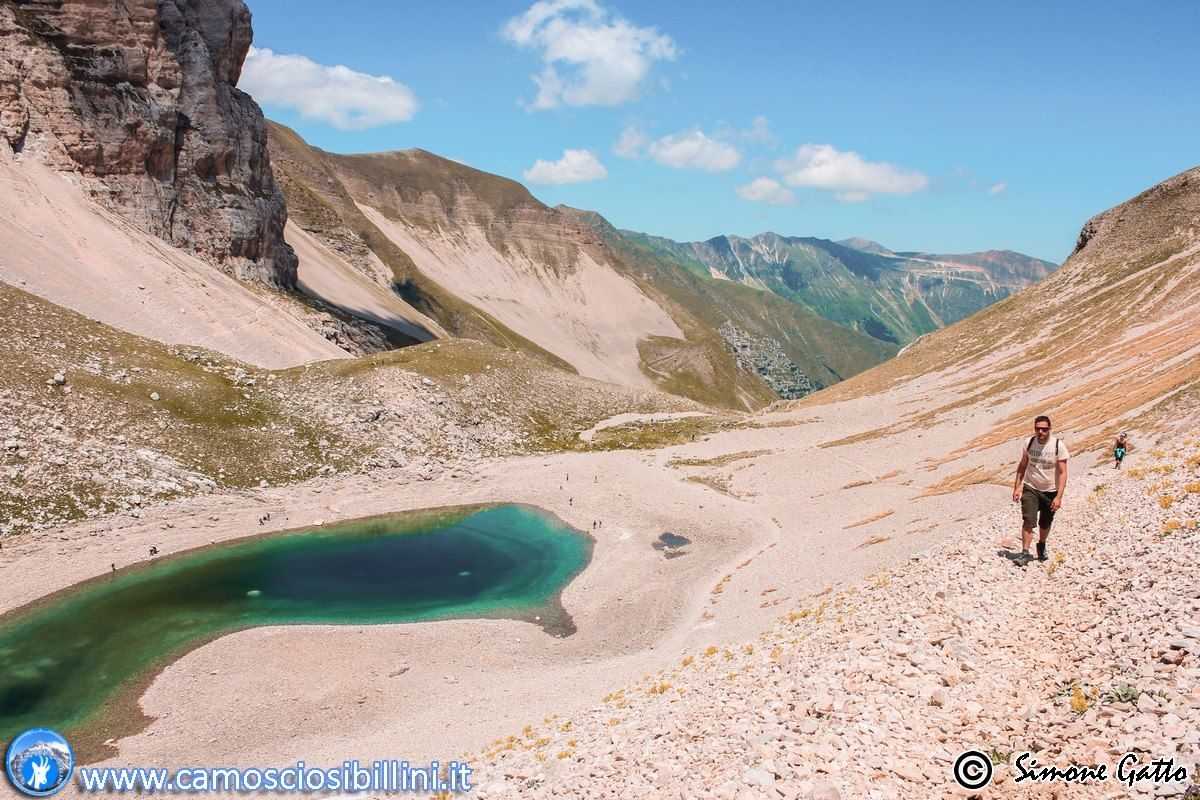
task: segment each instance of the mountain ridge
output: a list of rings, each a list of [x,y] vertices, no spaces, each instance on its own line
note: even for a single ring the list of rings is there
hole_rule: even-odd
[[[360,265],[377,258],[390,273],[390,284],[400,297],[449,333],[522,349],[580,374],[634,386],[658,386],[666,391],[728,408],[756,408],[777,399],[758,376],[740,367],[717,333],[681,305],[646,284],[611,253],[588,226],[536,199],[522,184],[416,148],[358,155],[333,154],[309,146],[291,129],[270,122],[272,155],[295,223]]]
[[[847,376],[879,363],[895,353],[893,346],[829,321],[770,292],[755,287],[713,277],[704,267],[678,263],[631,239],[596,212],[561,207],[576,215],[593,229],[615,254],[647,280],[676,299],[718,330],[728,321],[756,339],[777,342],[814,390],[831,385]]]
[[[898,345],[962,318],[1048,275],[1055,265],[1011,251],[988,251],[961,255],[897,254],[872,241],[860,238],[839,242],[815,236],[788,236],[769,231],[750,237],[723,234],[700,242],[680,242],[625,229],[622,235],[696,270],[775,293],[830,320]],[[856,249],[845,242],[861,244]]]
[[[953,387],[959,403],[1006,393],[1021,375],[1036,374],[1039,386],[1071,385],[1069,392],[1032,394],[1021,408],[996,423],[988,434],[966,443],[964,450],[987,447],[1009,436],[1031,414],[1046,412],[1080,435],[1079,444],[1093,444],[1123,428],[1142,426],[1170,427],[1170,407],[1200,404],[1200,238],[1200,166],[1162,181],[1131,199],[1089,219],[1083,226],[1074,253],[1033,291],[1020,292],[953,325],[921,337],[890,362],[830,389],[825,396],[828,402],[875,394],[920,376],[965,375]],[[902,424],[908,428],[947,410],[945,405],[932,404]],[[1126,317],[1130,300],[1136,298],[1139,323],[1132,334]],[[1041,327],[1024,322],[1037,312],[1049,321]],[[1073,366],[1082,374],[1069,374]]]

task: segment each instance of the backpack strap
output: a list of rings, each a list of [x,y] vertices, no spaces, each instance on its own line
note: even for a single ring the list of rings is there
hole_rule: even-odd
[[[1026,446],[1026,452],[1028,453],[1031,449],[1033,443],[1036,438],[1036,436],[1032,436]]]

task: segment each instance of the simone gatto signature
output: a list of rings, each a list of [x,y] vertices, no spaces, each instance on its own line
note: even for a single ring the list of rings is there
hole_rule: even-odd
[[[1082,784],[1107,781],[1113,778],[1130,787],[1137,783],[1148,781],[1158,784],[1182,782],[1189,778],[1189,769],[1187,765],[1176,763],[1174,757],[1159,757],[1149,761],[1142,761],[1137,753],[1126,753],[1117,763],[1115,769],[1106,764],[1081,765],[1071,764],[1065,767],[1054,765],[1039,765],[1032,753],[1026,752],[1019,755],[1013,764],[1016,771],[1013,782],[1061,782]]]

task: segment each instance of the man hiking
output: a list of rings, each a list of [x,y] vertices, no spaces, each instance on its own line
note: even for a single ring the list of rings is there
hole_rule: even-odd
[[[1035,435],[1021,442],[1022,449],[1013,489],[1013,501],[1020,504],[1022,512],[1022,552],[1017,562],[1023,567],[1031,561],[1029,550],[1035,523],[1039,529],[1038,560],[1046,561],[1046,543],[1055,513],[1060,507],[1067,483],[1069,451],[1057,437],[1050,436],[1051,422],[1049,416],[1039,415],[1034,422]]]

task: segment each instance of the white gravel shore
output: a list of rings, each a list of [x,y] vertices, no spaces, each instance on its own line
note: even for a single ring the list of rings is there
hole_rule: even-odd
[[[1200,729],[1200,529],[1200,440],[1170,452],[1147,455],[1122,474],[1105,465],[1075,479],[1074,501],[1055,524],[1048,562],[1021,567],[1011,558],[1019,548],[1009,512],[975,520],[964,535],[845,589],[788,603],[778,623],[755,640],[688,653],[675,665],[610,695],[586,713],[558,718],[493,743],[480,766],[480,797],[761,798],[928,798],[971,794],[952,781],[952,764],[965,749],[981,750],[997,762],[995,780],[979,797],[1144,797],[1181,794],[1194,780]],[[1111,780],[1087,785],[1018,783],[1008,762],[1028,750],[1040,765],[1108,764]],[[1168,756],[1193,776],[1183,782],[1122,784],[1114,770],[1126,752],[1143,765]]]

